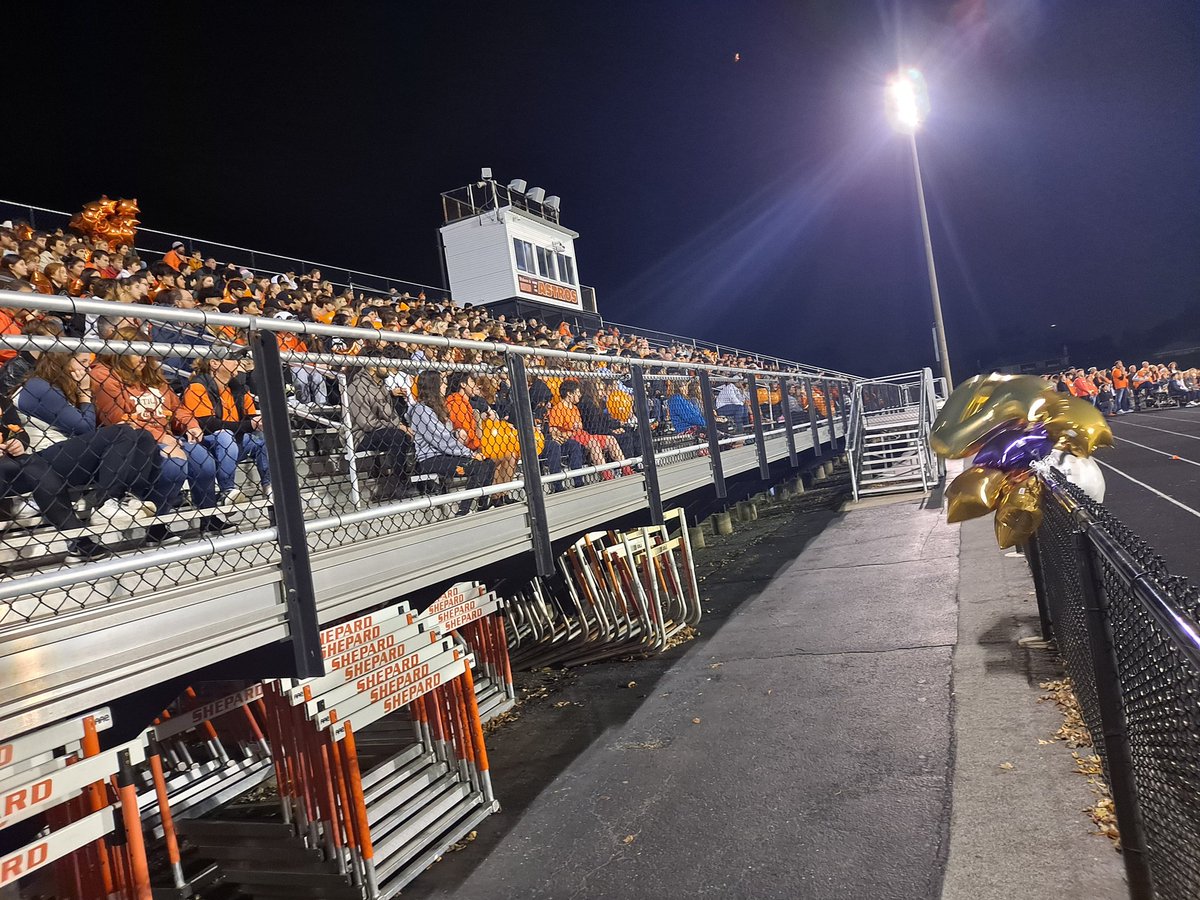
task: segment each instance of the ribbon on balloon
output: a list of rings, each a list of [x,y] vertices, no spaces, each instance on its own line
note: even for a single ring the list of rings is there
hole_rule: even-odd
[[[1090,402],[1059,392],[1039,377],[995,374],[974,376],[954,390],[934,422],[929,436],[930,447],[942,458],[961,459],[974,455],[973,464],[947,485],[947,522],[960,522],[995,512],[995,533],[1001,549],[1025,542],[1036,531],[1042,520],[1042,483],[1036,475],[1047,467],[1054,467],[1096,500],[1103,500],[1104,480],[1098,465],[1090,457],[1097,448],[1112,445],[1112,432],[1104,417]]]

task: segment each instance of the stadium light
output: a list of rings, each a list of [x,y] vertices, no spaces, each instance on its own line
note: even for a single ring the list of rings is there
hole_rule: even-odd
[[[928,116],[930,107],[926,82],[919,70],[909,67],[899,71],[888,81],[886,95],[888,116],[895,130],[908,135],[917,190],[919,211],[921,220],[934,317],[935,348],[948,391],[954,388],[943,319],[927,211],[916,141],[916,133]]]
[[[535,203],[541,204],[546,196],[544,188],[539,187],[535,187],[526,192],[526,198]]]
[[[526,181],[521,179],[515,179],[507,185],[508,190],[524,195],[527,185]]]

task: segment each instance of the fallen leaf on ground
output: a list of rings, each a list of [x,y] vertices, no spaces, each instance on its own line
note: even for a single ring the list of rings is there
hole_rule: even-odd
[[[702,723],[701,722],[701,718],[697,717],[692,719],[692,723],[697,725]]]
[[[626,835],[623,839],[623,844],[630,844],[634,842],[636,836],[632,834]]]
[[[999,768],[1006,770],[1011,770],[1015,768],[1014,764],[1010,762],[1004,762],[999,764]]]

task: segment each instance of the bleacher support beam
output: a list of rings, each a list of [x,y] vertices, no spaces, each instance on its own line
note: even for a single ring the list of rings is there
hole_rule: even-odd
[[[818,417],[814,387],[814,383],[812,379],[805,379],[805,386],[808,399],[808,407],[813,449],[815,459],[819,460],[822,456],[819,434]]]
[[[647,396],[642,368],[635,366],[631,370],[635,414],[638,430],[647,498],[652,524],[661,526],[665,524],[652,432],[650,426]]]
[[[769,462],[767,458],[762,417],[762,405],[759,400],[757,377],[752,373],[747,376],[748,388],[752,406],[752,420],[760,477],[764,481],[770,481]]]
[[[709,454],[716,498],[722,500],[727,498],[727,491],[721,459],[719,436],[716,426],[716,417],[711,382],[708,372],[702,369],[699,373],[702,404],[706,423]]]
[[[524,359],[518,354],[508,354],[506,358],[507,371],[512,391],[514,412],[518,434],[521,456],[525,463],[522,470],[531,529],[531,539],[537,572],[540,577],[550,577],[556,571],[541,479],[541,472],[535,434],[535,428]]]
[[[272,476],[272,499],[287,608],[288,628],[295,661],[295,677],[317,677],[325,673],[320,644],[320,630],[301,499],[300,486],[293,449],[279,348],[274,333],[254,330],[249,336],[255,371],[263,429]]]
[[[789,396],[789,390],[790,386],[786,377],[781,375],[778,380],[783,421],[785,428],[785,435],[788,451],[789,466],[793,469],[798,468],[799,462],[795,438],[793,416]]]

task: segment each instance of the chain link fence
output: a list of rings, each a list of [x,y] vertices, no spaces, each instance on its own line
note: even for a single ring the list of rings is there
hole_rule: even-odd
[[[1048,474],[1044,521],[1028,549],[1043,615],[1060,649],[1113,794],[1131,897],[1190,900],[1200,895],[1200,611],[1197,588],[1186,579],[1170,574],[1162,558],[1109,512],[1052,471]]]
[[[654,515],[662,516],[656,470],[750,444],[758,434],[801,433],[831,424],[845,393],[837,383],[769,372],[591,354],[190,310],[0,292],[11,321],[0,334],[0,412],[6,432],[0,445],[0,630],[61,615],[259,570],[283,571],[295,609],[312,602],[307,556],[507,506],[524,508],[532,545],[552,572],[545,504],[546,495],[635,478]]]

